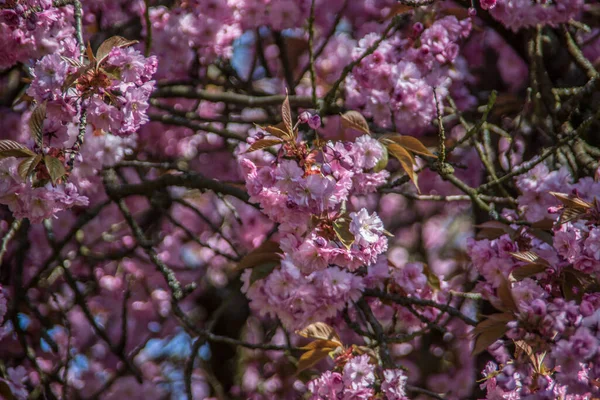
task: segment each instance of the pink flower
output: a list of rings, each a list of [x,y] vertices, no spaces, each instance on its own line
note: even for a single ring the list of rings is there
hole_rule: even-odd
[[[387,400],[408,400],[405,389],[407,380],[407,377],[402,370],[396,369],[393,370],[387,369],[383,371],[384,379],[381,385],[381,389]]]
[[[364,208],[357,212],[353,212],[349,215],[351,219],[350,228],[350,232],[354,234],[356,243],[368,245],[377,242],[383,233],[383,224],[380,218],[374,213],[369,215],[367,210]]]
[[[357,389],[366,388],[374,384],[375,380],[374,365],[369,363],[370,357],[364,353],[363,355],[355,357],[346,363],[343,370],[343,378],[345,386]]]

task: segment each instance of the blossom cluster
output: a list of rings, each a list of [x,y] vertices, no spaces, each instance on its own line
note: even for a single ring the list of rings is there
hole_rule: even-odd
[[[532,27],[539,25],[546,25],[555,26],[567,22],[578,15],[582,11],[584,4],[584,0],[560,0],[553,2],[531,2],[527,0],[480,0],[482,8],[489,9],[490,14],[508,28],[516,31],[523,28]]]
[[[462,63],[458,53],[460,40],[469,36],[471,29],[471,19],[458,20],[454,15],[435,20],[427,29],[420,21],[412,26],[412,35],[402,39],[395,37],[382,41],[370,55],[366,56],[346,79],[346,89],[347,103],[350,107],[364,110],[365,115],[372,117],[375,123],[385,128],[402,127],[402,133],[421,134],[436,116],[436,95],[439,103],[443,101],[454,85],[469,79],[469,74]],[[352,54],[354,60],[361,58],[375,43],[380,36],[372,32],[361,39]],[[455,91],[456,98],[467,105],[471,100]],[[453,74],[447,73],[453,68]],[[433,87],[437,90],[434,96]]]
[[[0,204],[6,204],[16,218],[27,218],[33,223],[40,223],[45,219],[53,217],[57,212],[68,209],[74,206],[87,206],[89,202],[88,198],[79,194],[77,187],[71,182],[54,185],[49,182],[43,186],[37,187],[22,178],[18,172],[18,160],[12,157],[0,159]]]
[[[6,1],[0,4],[0,56],[0,70],[11,67],[19,62],[25,62],[52,53],[61,54],[76,47],[72,18],[72,10],[53,8],[51,0],[29,0],[21,1],[14,5],[15,1]]]
[[[148,121],[147,113],[149,97],[154,88],[154,83],[151,79],[157,68],[157,59],[153,56],[146,58],[138,51],[130,47],[123,48],[115,45],[102,60],[96,60],[102,64],[87,68],[83,66],[78,68],[76,63],[68,63],[58,54],[47,55],[37,62],[33,71],[34,77],[27,93],[39,103],[46,102],[50,111],[48,124],[55,134],[66,133],[69,123],[76,121],[77,111],[76,103],[83,98],[81,106],[87,113],[88,120],[97,134],[110,133],[116,135],[129,135],[137,131],[140,126]]]
[[[552,398],[569,395],[579,399],[597,394],[598,364],[600,302],[597,294],[587,290],[600,273],[600,247],[596,200],[600,195],[600,186],[591,177],[584,177],[574,184],[567,181],[568,175],[564,170],[550,172],[546,166],[541,164],[516,181],[524,194],[519,198],[523,214],[530,221],[551,220],[554,224],[551,237],[545,237],[528,228],[507,227],[509,232],[491,240],[487,239],[471,242],[469,250],[474,266],[484,279],[477,289],[499,309],[507,311],[496,317],[508,336],[522,350],[512,357],[499,340],[488,349],[499,364],[490,362],[483,373],[486,379],[482,385],[490,399],[500,396],[511,397]],[[548,193],[552,189],[568,190],[567,194]],[[575,210],[573,204],[579,204],[580,208]]]
[[[246,178],[246,184],[251,201],[258,203],[266,215],[279,225],[279,246],[283,254],[283,260],[279,269],[258,282],[251,282],[252,272],[246,271],[244,276],[245,288],[254,308],[264,314],[276,314],[289,327],[299,327],[335,316],[348,302],[359,298],[363,284],[361,279],[351,273],[362,267],[368,267],[376,262],[379,255],[387,250],[387,239],[381,218],[363,208],[355,212],[344,211],[351,195],[371,193],[384,182],[389,174],[386,170],[375,172],[378,163],[384,159],[385,148],[380,142],[367,134],[351,142],[327,142],[319,149],[310,149],[305,142],[290,141],[282,145],[278,157],[263,166],[258,166],[248,158],[243,158],[241,162]],[[315,124],[301,114],[300,120]]]
[[[313,400],[338,399],[370,399],[379,394],[386,400],[408,400],[405,389],[407,378],[403,371],[399,369],[384,369],[379,372],[377,367],[371,363],[369,355],[364,354],[350,358],[339,372],[327,371],[317,378],[309,382],[307,386]]]

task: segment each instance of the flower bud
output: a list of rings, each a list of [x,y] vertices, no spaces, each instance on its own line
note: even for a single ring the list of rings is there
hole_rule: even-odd
[[[319,115],[315,114],[316,115],[312,115],[308,121],[308,124],[311,129],[316,129],[320,127],[321,125],[321,120]]]
[[[311,114],[307,111],[305,111],[301,113],[298,118],[300,123],[308,123],[311,117]]]

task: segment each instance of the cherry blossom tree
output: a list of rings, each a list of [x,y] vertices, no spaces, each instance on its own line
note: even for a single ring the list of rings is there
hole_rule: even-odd
[[[390,399],[469,399],[592,400],[600,397],[600,117],[600,3],[589,0],[0,0],[0,399]]]

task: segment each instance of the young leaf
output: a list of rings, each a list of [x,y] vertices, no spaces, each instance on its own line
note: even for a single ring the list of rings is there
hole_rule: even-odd
[[[518,312],[518,307],[513,297],[509,281],[505,278],[502,278],[502,282],[497,290],[497,295],[501,301],[504,307],[509,311]]]
[[[473,356],[484,351],[497,340],[501,338],[508,329],[506,324],[513,319],[511,315],[505,313],[503,314],[495,314],[491,315],[485,320],[479,323],[472,332],[476,337],[475,343],[473,351]]]
[[[10,140],[0,140],[0,159],[8,157],[15,157],[17,158],[30,157],[36,154],[30,150],[26,147],[17,142]]]
[[[390,19],[396,16],[396,15],[400,15],[408,12],[414,9],[413,8],[412,6],[406,5],[399,3],[395,3],[390,9],[390,11],[386,18],[386,19]]]
[[[363,116],[359,112],[351,110],[341,115],[341,124],[343,128],[350,128],[362,132],[366,134],[370,134],[370,130],[367,122]]]
[[[54,186],[66,173],[65,167],[62,162],[58,159],[47,154],[44,158],[44,162],[45,164],[53,184]]]
[[[514,252],[510,253],[513,257],[521,261],[525,262],[529,264],[542,264],[549,265],[548,261],[540,257],[535,253],[531,251],[525,251],[523,252]]]
[[[29,125],[32,137],[39,148],[43,148],[43,124],[46,117],[46,104],[45,102],[36,106],[32,113],[29,121]]]
[[[384,169],[385,169],[389,161],[388,152],[386,147],[382,144],[380,144],[383,149],[383,155],[381,159],[379,159],[377,163],[373,169],[374,172],[379,172]]]
[[[413,137],[409,136],[394,135],[386,138],[398,144],[410,152],[424,156],[435,158],[438,158],[434,154],[429,151],[419,140]]]
[[[519,267],[518,267],[511,272],[511,275],[515,280],[520,281],[526,278],[545,272],[548,266],[543,264],[531,264]]]
[[[272,136],[279,137],[277,138],[283,139],[290,136],[289,135],[289,134],[276,126],[268,126],[264,127],[260,126],[256,126],[260,129]]]
[[[289,133],[290,137],[295,137],[293,130],[293,126],[291,109],[290,107],[289,98],[286,93],[286,97],[282,105],[282,119],[285,126],[285,127]]]
[[[474,226],[477,228],[481,228],[482,230],[476,234],[477,239],[496,239],[504,234],[508,234],[512,236],[516,231],[508,225],[498,221],[488,221],[481,224]]]
[[[577,271],[569,269],[565,269],[561,276],[561,288],[564,298],[569,301],[574,300],[578,303],[580,303],[582,299],[584,292],[584,284],[578,275]]]
[[[250,146],[246,152],[247,153],[259,150],[283,143],[280,139],[260,139],[255,142]]]
[[[402,167],[419,191],[418,183],[417,179],[419,179],[414,171],[413,167],[415,163],[414,157],[405,149],[401,146],[395,143],[391,143],[387,145],[388,151],[391,155],[398,159]]]
[[[25,159],[19,164],[18,169],[18,173],[20,177],[25,181],[35,169],[42,159],[42,155],[38,154]]]
[[[355,237],[353,233],[350,232],[350,226],[351,220],[346,217],[339,217],[333,224],[333,228],[336,235],[340,241],[345,247],[349,249],[355,241]]]
[[[333,328],[327,324],[322,322],[317,322],[312,324],[311,324],[301,330],[296,331],[296,334],[308,338],[331,341],[336,343],[342,347],[343,344],[339,336]]]
[[[593,207],[591,204],[577,197],[568,195],[563,193],[553,192],[548,192],[557,199],[566,207],[580,209],[584,211],[588,209]]]
[[[319,348],[310,350],[302,354],[299,360],[297,367],[297,373],[305,370],[315,365],[320,361],[328,356],[331,350],[327,348]]]
[[[279,260],[277,261],[273,261],[261,264],[253,268],[250,277],[250,284],[252,284],[258,280],[261,280],[267,277],[279,264]]]
[[[74,67],[79,68],[83,66],[85,65],[81,63],[77,60],[69,57],[63,56],[61,54],[60,58],[65,62]]]
[[[327,340],[315,340],[304,346],[300,349],[307,350],[311,350],[319,348],[327,348],[331,351],[341,346],[341,344],[335,341]]]
[[[90,65],[85,65],[78,68],[78,70],[71,74],[69,74],[63,83],[62,87],[62,91],[64,92],[68,89],[83,75],[91,68]]]
[[[88,59],[91,64],[96,62],[96,58],[91,47],[91,45],[89,41],[88,42],[86,48],[86,54]]]
[[[427,278],[427,282],[430,287],[436,290],[441,290],[440,281],[439,277],[431,270],[427,264],[425,264],[424,267],[424,273]]]
[[[96,53],[97,65],[100,65],[108,56],[111,50],[116,47],[121,48],[127,47],[139,42],[136,40],[131,40],[124,38],[120,36],[112,36],[104,41],[99,47]]]
[[[260,265],[272,262],[279,262],[281,258],[280,255],[281,250],[278,243],[268,239],[255,249],[242,258],[238,265],[238,270],[242,270],[248,268],[253,268]]]

